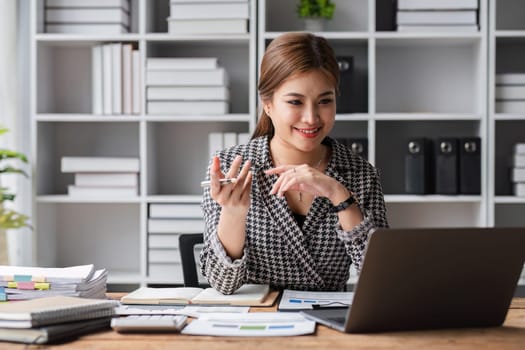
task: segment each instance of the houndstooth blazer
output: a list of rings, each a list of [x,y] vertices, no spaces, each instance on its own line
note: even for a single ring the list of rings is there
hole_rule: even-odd
[[[338,222],[338,215],[329,211],[332,205],[326,197],[315,197],[301,230],[298,226],[285,199],[269,193],[278,176],[266,175],[264,171],[273,167],[269,151],[269,141],[266,135],[252,140],[246,145],[239,145],[219,152],[221,169],[224,174],[230,167],[236,155],[241,155],[244,161],[251,159],[253,173],[251,203],[246,222],[246,238],[243,257],[233,261],[227,255],[218,237],[217,232],[221,209],[220,205],[210,197],[209,189],[205,189],[202,204],[205,220],[204,247],[200,256],[202,272],[212,286],[224,294],[230,294],[246,283],[268,284],[273,287],[303,290],[343,290],[349,277],[349,268],[352,262],[359,271],[368,240],[370,229],[377,227],[387,227],[386,209],[378,175],[375,169],[366,161],[335,140],[327,137],[324,142],[333,150],[325,173],[340,182],[357,195],[364,220],[351,231],[344,232]]]

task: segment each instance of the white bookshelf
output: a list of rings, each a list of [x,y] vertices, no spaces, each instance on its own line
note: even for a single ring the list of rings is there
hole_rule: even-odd
[[[251,1],[249,32],[245,34],[176,35],[168,33],[169,0],[130,0],[131,32],[119,35],[89,34],[51,34],[43,32],[43,1],[31,0],[31,87],[32,146],[35,178],[34,185],[35,263],[44,266],[59,266],[92,263],[109,269],[109,284],[182,283],[181,273],[174,271],[172,276],[155,278],[148,275],[148,206],[152,203],[178,203],[199,204],[202,191],[199,185],[209,161],[207,139],[210,132],[251,132],[255,126],[256,86],[256,1]],[[230,112],[225,115],[152,115],[145,112],[145,60],[149,57],[218,57],[220,64],[227,70],[230,80]],[[141,113],[134,115],[92,115],[91,48],[95,45],[114,42],[131,43],[140,53],[142,87]],[[60,172],[60,158],[67,155],[96,156],[136,157],[140,159],[139,195],[135,198],[100,198],[80,199],[67,196],[67,185],[72,183],[74,177]]]
[[[180,283],[180,278],[156,278],[148,275],[148,204],[153,203],[200,203],[201,190],[199,186],[208,162],[207,134],[211,132],[252,132],[257,116],[257,68],[267,44],[282,32],[303,30],[303,22],[295,16],[296,0],[251,0],[249,34],[215,35],[174,35],[168,33],[169,0],[131,0],[131,33],[113,36],[50,34],[42,32],[40,1],[32,0],[31,105],[34,182],[35,262],[40,265],[71,265],[91,262],[109,269],[109,282],[121,284]],[[369,159],[381,171],[390,224],[395,227],[525,226],[525,199],[511,196],[510,183],[500,158],[517,141],[525,142],[525,115],[494,114],[494,80],[496,71],[514,67],[525,71],[525,29],[524,6],[520,0],[504,1],[479,0],[479,33],[397,33],[394,28],[394,2],[366,0],[337,1],[336,14],[321,34],[329,40],[338,55],[354,57],[353,102],[352,113],[338,114],[332,137],[367,138]],[[145,75],[144,60],[148,57],[217,57],[231,77],[231,106],[229,114],[219,116],[199,115],[149,115],[143,111],[137,115],[98,116],[91,114],[91,46],[112,42],[132,43],[140,52],[142,83]],[[482,145],[481,194],[472,196],[405,195],[403,167],[406,139],[416,137],[467,137],[480,136]],[[73,177],[60,172],[60,158],[65,155],[90,156],[131,156],[140,158],[140,189],[137,198],[123,200],[119,198],[80,200],[68,197],[65,190]]]

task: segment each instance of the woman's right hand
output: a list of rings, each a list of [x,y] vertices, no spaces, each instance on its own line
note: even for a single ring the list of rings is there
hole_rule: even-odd
[[[222,174],[220,167],[220,161],[218,156],[213,157],[212,164],[210,168],[210,192],[211,198],[215,200],[222,208],[223,213],[225,211],[231,215],[241,215],[246,216],[248,212],[250,204],[250,199],[252,176],[252,172],[250,171],[251,161],[247,160],[241,168],[242,157],[238,154],[235,158],[227,174]],[[236,183],[221,185],[219,180],[225,178],[236,178]]]

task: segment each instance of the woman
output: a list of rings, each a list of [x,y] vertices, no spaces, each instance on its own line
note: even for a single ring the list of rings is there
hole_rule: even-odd
[[[377,227],[387,227],[386,211],[378,175],[371,165],[328,136],[335,123],[337,86],[339,82],[339,69],[333,50],[325,39],[308,33],[286,33],[273,40],[267,48],[261,64],[258,90],[263,107],[258,124],[249,144],[236,146],[219,152],[212,160],[209,168],[210,188],[205,190],[202,204],[206,225],[204,235],[205,245],[201,255],[202,270],[211,285],[223,294],[231,294],[244,283],[268,284],[273,287],[306,290],[343,290],[349,275],[349,268],[352,261],[359,270],[371,229]],[[236,183],[222,184],[218,181],[224,178],[236,178]]]

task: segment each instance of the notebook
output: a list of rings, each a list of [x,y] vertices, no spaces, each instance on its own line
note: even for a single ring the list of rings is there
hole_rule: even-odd
[[[115,313],[114,309],[118,305],[118,301],[112,300],[90,299],[64,296],[54,296],[22,301],[11,302],[0,304],[0,327],[9,328],[28,328],[73,321],[91,319],[110,316]]]
[[[36,328],[21,329],[5,328],[0,328],[0,341],[4,341],[31,344],[41,344],[54,343],[75,338],[81,335],[92,333],[100,330],[109,329],[111,320],[111,317],[103,317],[94,319],[71,322],[63,323]]]
[[[208,304],[249,306],[262,305],[266,300],[266,298],[270,291],[268,285],[246,284],[241,287],[231,295],[224,295],[212,288],[205,289],[188,287],[166,288],[162,288],[142,287],[121,298],[122,304]]]
[[[356,285],[352,305],[348,308],[324,308],[302,311],[303,315],[320,323],[344,332],[352,333],[425,329],[498,326],[503,324],[525,262],[525,228],[451,228],[447,229],[379,229],[371,234],[359,279]]]

